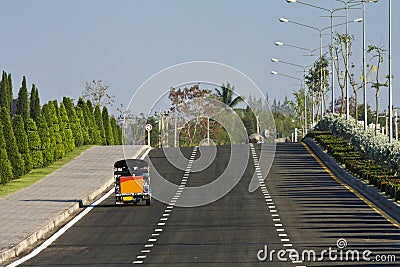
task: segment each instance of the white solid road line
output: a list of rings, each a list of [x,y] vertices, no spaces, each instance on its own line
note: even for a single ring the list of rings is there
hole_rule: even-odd
[[[32,252],[7,266],[8,267],[12,267],[17,266],[34,257],[49,246],[70,228],[81,219],[88,213],[96,206],[106,199],[108,197],[114,192],[114,188],[111,188],[105,195],[95,202],[88,207],[80,213],[72,220],[65,225],[65,226],[60,229],[48,239],[38,247],[33,250]]]
[[[111,188],[108,192],[99,199],[86,208],[69,222],[61,228],[59,230],[43,243],[32,251],[32,252],[8,265],[5,267],[13,267],[17,266],[38,255],[38,254],[49,246],[63,234],[87,214],[96,206],[106,199],[107,198],[114,192],[114,188]],[[147,156],[151,149],[150,148],[145,151],[145,153],[139,158],[143,160],[146,156]]]

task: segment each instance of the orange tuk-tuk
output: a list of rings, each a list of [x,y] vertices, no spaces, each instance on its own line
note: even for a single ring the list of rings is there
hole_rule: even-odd
[[[115,204],[120,205],[131,203],[135,205],[144,200],[147,207],[151,202],[151,192],[149,171],[149,167],[147,162],[143,160],[137,159],[126,159],[115,162],[114,167],[115,189]]]

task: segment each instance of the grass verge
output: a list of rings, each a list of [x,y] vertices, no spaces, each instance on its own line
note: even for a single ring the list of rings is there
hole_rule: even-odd
[[[66,154],[62,159],[57,161],[46,167],[37,169],[34,169],[29,173],[23,176],[18,179],[9,181],[6,185],[0,185],[0,197],[2,197],[29,186],[36,182],[47,175],[55,171],[63,166],[78,156],[93,145],[87,145],[83,146],[77,148],[73,151]]]

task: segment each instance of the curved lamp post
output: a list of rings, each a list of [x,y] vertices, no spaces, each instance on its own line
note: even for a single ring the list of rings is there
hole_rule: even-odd
[[[335,74],[334,67],[335,69],[335,62],[333,58],[333,27],[334,29],[333,20],[334,16],[333,14],[337,11],[347,9],[348,7],[332,9],[330,9],[320,6],[302,1],[294,0],[286,0],[287,3],[296,3],[326,11],[330,13],[331,25],[331,50],[332,74],[331,78],[332,96],[332,113],[335,113],[334,105],[335,97],[335,84],[334,80]],[[370,2],[370,3],[374,2],[378,2],[378,0],[360,0],[356,1],[349,1],[346,5],[350,3],[358,3],[349,7],[351,7],[358,5],[361,3],[363,4],[363,62],[363,76],[366,77],[365,60],[365,22],[364,3]],[[364,128],[367,129],[367,123],[366,125],[367,117],[367,111],[366,113],[367,108],[366,91],[367,93],[366,87],[366,83],[364,83],[364,111],[365,109],[364,116]],[[338,2],[347,3],[342,1]],[[347,17],[346,20],[347,22]],[[347,84],[347,79],[346,82]]]
[[[276,71],[272,70],[269,72],[273,75],[277,75],[293,79],[300,81],[300,82],[303,86],[303,80],[305,79],[302,79],[292,76],[280,73]],[[304,106],[305,109],[304,114],[304,130],[306,134],[307,132],[307,122],[306,107],[306,99],[305,86],[304,89],[304,98],[305,96],[304,103],[305,103]],[[280,61],[276,59],[272,58],[271,61],[276,62],[280,62],[284,63],[283,61]],[[299,65],[286,62],[285,63],[292,65],[297,66],[301,66]]]
[[[271,61],[275,63],[279,63],[278,62],[285,64],[290,65],[297,67],[299,67],[303,69],[303,79],[301,80],[302,86],[304,90],[304,127],[306,134],[307,132],[307,100],[306,96],[307,96],[305,83],[304,83],[306,71],[306,68],[311,66],[312,65],[306,66],[304,66],[293,63],[280,60],[275,58],[271,58]],[[295,78],[294,76],[293,78]]]
[[[332,72],[332,79],[331,83],[332,91],[332,107],[334,107],[334,69],[333,50],[333,17],[334,19],[333,13],[340,10],[344,10],[344,9],[348,10],[349,7],[353,7],[362,3],[363,17],[363,73],[364,81],[363,85],[364,101],[364,129],[367,130],[367,113],[366,80],[366,63],[365,57],[366,59],[365,38],[365,3],[375,3],[379,0],[371,0],[345,1],[337,0],[338,2],[342,2],[347,6],[343,8],[330,9],[319,6],[305,2],[296,0],[286,0],[286,2],[291,3],[297,3],[322,10],[330,12],[331,24],[331,50]],[[348,6],[348,4],[353,4],[355,5]],[[334,108],[333,108],[332,112],[334,113]],[[347,79],[346,82],[347,84]]]
[[[389,142],[392,143],[393,139],[393,101],[392,82],[392,56],[391,52],[392,48],[391,39],[392,31],[392,2],[393,1],[389,0],[389,57],[389,78],[388,82],[389,96]]]
[[[362,22],[363,20],[362,18],[358,18],[350,21],[348,21],[334,25],[328,26],[330,27],[319,28],[309,25],[289,20],[289,19],[284,18],[280,18],[279,21],[283,23],[290,23],[304,27],[315,30],[319,32],[320,42],[320,58],[322,58],[322,32],[328,29],[330,29],[334,27],[344,25],[348,26],[348,23],[355,22]],[[348,98],[349,100],[348,94],[348,90],[347,81],[346,83],[346,103],[348,103]],[[321,81],[320,83],[320,88],[321,94],[323,91],[323,85]],[[323,101],[321,101],[321,116],[323,113],[323,109],[324,109],[322,105]],[[346,55],[348,58],[348,50],[346,50]],[[322,79],[322,72],[321,75],[320,79]],[[348,68],[346,66],[346,73]],[[348,112],[348,107],[347,109],[347,114]],[[345,117],[348,118],[348,116]]]

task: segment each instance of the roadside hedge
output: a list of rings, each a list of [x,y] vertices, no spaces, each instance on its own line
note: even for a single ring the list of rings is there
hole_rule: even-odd
[[[400,200],[400,176],[393,170],[389,169],[385,166],[379,165],[374,160],[368,159],[355,149],[347,140],[334,136],[331,132],[325,131],[315,131],[306,136],[313,139],[318,142],[321,147],[339,163],[355,176],[366,181],[395,200]]]
[[[59,104],[56,100],[49,101],[41,106],[37,88],[33,84],[30,99],[28,98],[26,77],[23,77],[22,85],[19,91],[15,106],[12,105],[13,98],[11,76],[4,72],[0,81],[0,184],[4,184],[13,179],[17,179],[28,172],[33,168],[45,167],[57,160],[61,159],[69,152],[82,145],[122,145],[122,130],[113,116],[109,116],[107,108],[103,107],[103,113],[98,105],[94,109],[90,101],[85,102],[81,97],[75,106],[69,97],[63,97],[63,101]],[[107,137],[105,133],[103,123],[107,129]]]
[[[328,131],[332,132],[334,136],[344,139],[366,158],[374,161],[378,164],[385,166],[390,169],[394,170],[397,174],[400,168],[400,142],[394,139],[392,143],[388,143],[388,136],[379,133],[375,136],[373,128],[366,131],[360,126],[357,123],[352,117],[348,120],[335,114],[329,114],[319,121],[314,128],[315,131]]]

